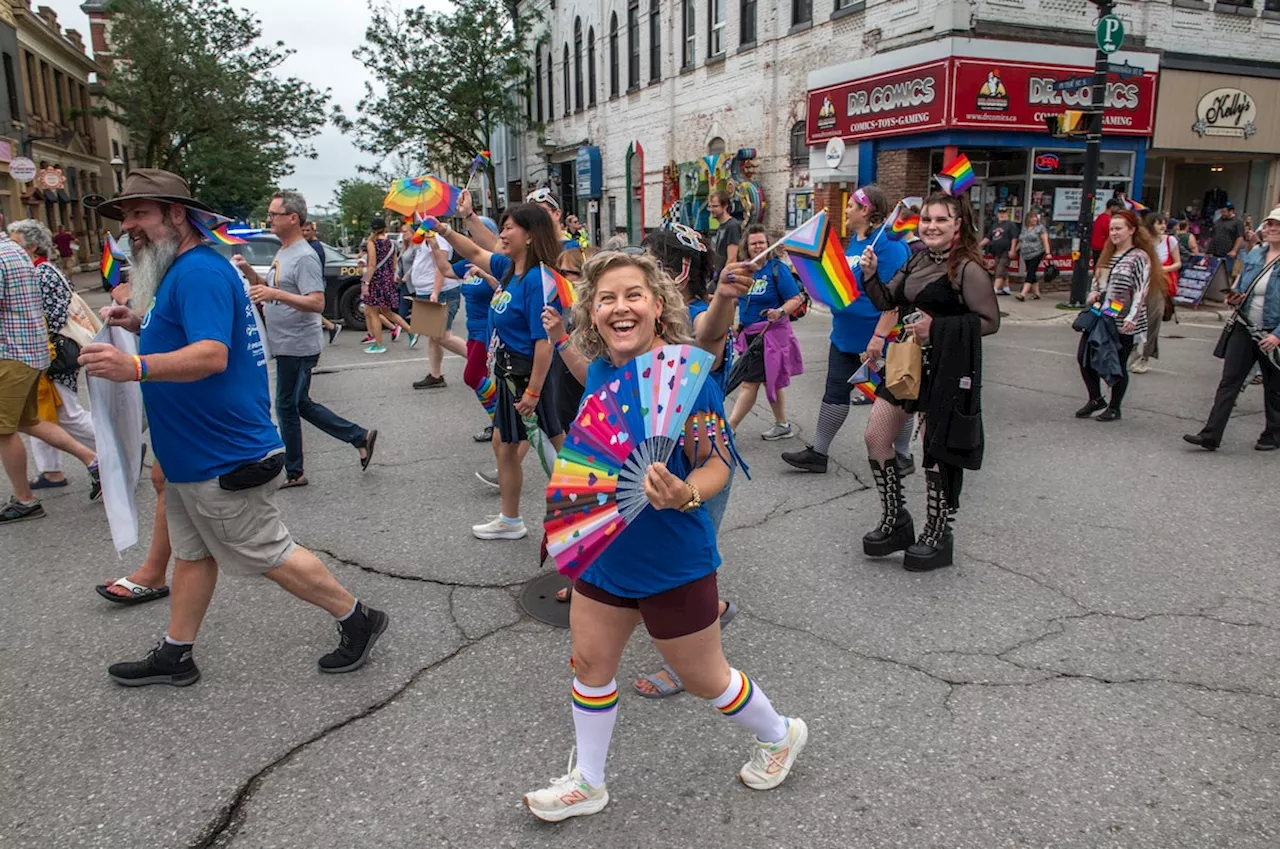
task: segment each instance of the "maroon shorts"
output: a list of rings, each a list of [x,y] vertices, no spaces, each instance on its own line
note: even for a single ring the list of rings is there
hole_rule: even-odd
[[[471,389],[476,389],[488,374],[488,354],[487,345],[484,341],[468,339],[466,343],[466,360],[463,377],[464,383]]]
[[[647,598],[628,598],[615,595],[580,579],[574,582],[574,592],[606,605],[639,610],[647,630],[653,639],[663,640],[681,637],[696,633],[716,622],[719,616],[719,598],[716,572],[696,580]]]

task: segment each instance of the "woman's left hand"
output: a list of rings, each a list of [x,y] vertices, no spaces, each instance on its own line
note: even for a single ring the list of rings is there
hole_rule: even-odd
[[[691,500],[690,490],[683,480],[676,476],[663,464],[654,463],[649,466],[643,482],[644,491],[650,503],[657,509],[679,509]]]
[[[782,317],[785,313],[780,309],[770,309],[765,311],[765,316],[766,320],[771,322],[776,321]]]
[[[1275,333],[1271,333],[1264,337],[1259,344],[1260,349],[1264,352],[1269,353],[1280,346],[1280,337],[1277,337]]]
[[[918,342],[922,343],[929,340],[930,336],[932,321],[932,317],[927,313],[921,312],[919,319],[913,323],[905,326],[905,329],[911,332]]]
[[[564,324],[562,315],[553,307],[546,305],[541,314],[541,320],[544,328],[553,344],[562,338],[566,333],[566,329]]]
[[[1122,324],[1121,332],[1127,334],[1132,334],[1136,332],[1137,328],[1136,324],[1133,321],[1127,320]]]
[[[520,399],[515,406],[516,411],[523,417],[527,417],[533,414],[536,408],[538,399],[526,393],[522,395]]]

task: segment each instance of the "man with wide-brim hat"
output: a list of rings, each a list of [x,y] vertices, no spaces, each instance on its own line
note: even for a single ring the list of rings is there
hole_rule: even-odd
[[[155,169],[134,169],[118,196],[96,206],[100,214],[120,220],[133,249],[132,279],[134,302],[145,309],[141,315],[121,305],[103,308],[104,320],[139,334],[139,356],[131,356],[108,344],[85,346],[80,360],[90,376],[121,382],[141,381],[154,452],[166,474],[165,500],[169,535],[175,560],[171,589],[172,606],[168,634],[143,660],[111,665],[109,677],[126,687],[162,683],[185,687],[200,679],[191,650],[216,584],[219,568],[234,575],[264,575],[297,596],[328,611],[337,621],[342,638],[338,648],[318,660],[321,672],[349,672],[363,665],[390,618],[383,612],[365,606],[343,588],[313,553],[295,544],[274,501],[284,463],[283,444],[271,418],[265,353],[245,288],[229,262],[208,246],[188,217],[192,210],[213,211],[192,198],[188,184],[178,175]]]

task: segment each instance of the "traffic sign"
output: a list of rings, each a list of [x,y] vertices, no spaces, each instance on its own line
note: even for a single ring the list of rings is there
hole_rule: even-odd
[[[1090,86],[1092,82],[1092,76],[1081,76],[1067,79],[1054,81],[1052,85],[1052,90],[1056,92],[1074,92]]]
[[[1096,40],[1098,48],[1103,52],[1109,54],[1113,53],[1120,49],[1124,38],[1124,27],[1120,18],[1114,15],[1108,14],[1099,19],[1096,31]]]
[[[1145,72],[1144,68],[1131,65],[1126,61],[1124,64],[1108,63],[1108,73],[1118,76],[1124,79],[1143,76]]]

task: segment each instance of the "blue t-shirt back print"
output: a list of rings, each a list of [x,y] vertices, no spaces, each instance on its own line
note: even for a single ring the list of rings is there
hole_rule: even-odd
[[[510,259],[500,254],[493,254],[490,260],[490,273],[503,284],[500,292],[495,293],[491,303],[490,318],[494,329],[503,344],[520,354],[530,357],[534,355],[536,341],[547,339],[541,320],[544,299],[542,291],[540,269],[535,267],[518,277],[513,274],[514,268]]]
[[[233,267],[209,246],[199,246],[179,255],[164,276],[152,305],[144,317],[138,351],[143,356],[172,352],[199,341],[212,340],[228,346],[227,368],[222,372],[191,383],[148,381],[141,385],[154,450],[168,480],[178,483],[207,481],[283,447],[272,418],[265,352],[252,314],[254,310]]]
[[[753,285],[746,295],[739,297],[738,303],[740,324],[747,326],[763,320],[762,311],[781,308],[785,302],[800,294],[799,284],[791,271],[780,259],[772,258],[753,275]]]

